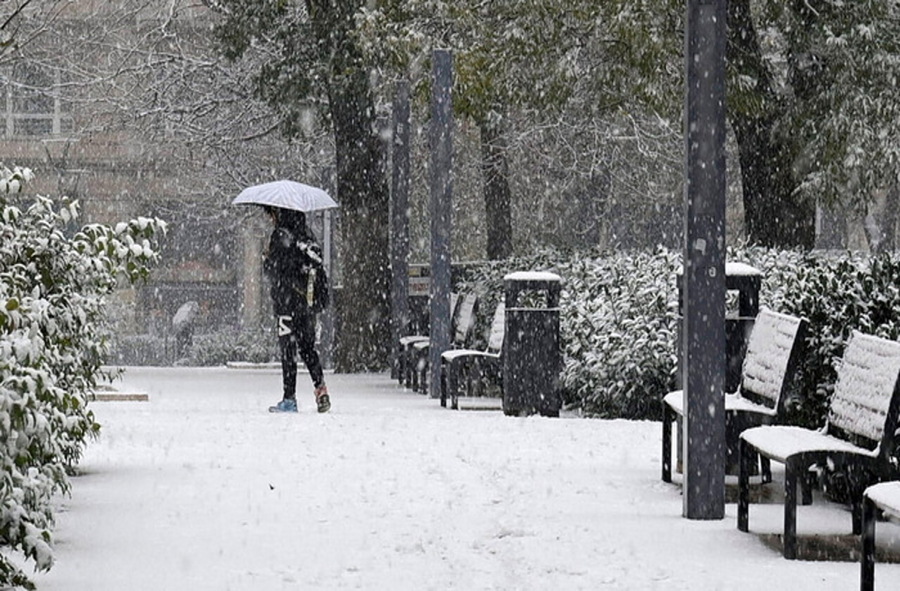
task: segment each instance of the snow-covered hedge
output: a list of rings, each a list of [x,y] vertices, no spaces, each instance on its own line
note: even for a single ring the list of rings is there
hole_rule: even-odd
[[[677,308],[676,275],[681,258],[672,251],[661,249],[655,252],[616,253],[594,258],[576,258],[561,266],[560,271],[566,280],[563,302],[562,330],[565,347],[565,365],[563,383],[569,397],[574,397],[588,414],[605,417],[644,418],[657,416],[660,396],[670,389],[676,361],[675,347],[677,327]]]
[[[477,291],[490,311],[503,293],[502,275],[515,270],[551,270],[564,277],[561,324],[565,361],[563,383],[566,400],[593,416],[652,419],[660,417],[659,400],[673,386],[676,363],[677,303],[676,273],[680,265],[680,252],[661,249],[654,252],[567,252],[552,251],[466,268],[456,289]],[[761,305],[808,318],[810,325],[799,381],[789,404],[792,421],[809,426],[821,426],[835,375],[835,366],[852,329],[895,339],[900,338],[900,255],[884,255],[874,258],[845,254],[827,255],[759,248],[729,248],[728,260],[748,263],[762,272]],[[487,314],[482,314],[481,334],[486,330]]]
[[[188,349],[186,356],[180,363],[196,366],[209,366],[224,365],[230,362],[239,362],[264,363],[278,360],[277,339],[271,331],[234,330],[224,329],[216,332],[198,335],[193,338],[193,342]]]
[[[0,586],[34,587],[12,558],[13,552],[33,561],[36,570],[48,569],[52,565],[51,530],[52,522],[51,495],[69,490],[67,471],[79,460],[86,441],[100,429],[86,403],[101,374],[101,364],[108,349],[103,322],[105,318],[105,298],[122,278],[133,282],[147,276],[149,267],[157,258],[155,237],[165,231],[163,221],[141,218],[115,226],[87,225],[77,231],[74,224],[78,216],[77,202],[34,197],[26,208],[15,206],[12,195],[32,178],[29,170],[0,168],[0,467]]]
[[[782,283],[784,294],[783,309],[787,312],[806,317],[810,322],[810,336],[807,342],[806,362],[801,369],[801,386],[806,395],[795,407],[793,420],[810,425],[822,425],[827,412],[828,402],[836,377],[836,367],[852,329],[894,340],[900,339],[900,255],[888,254],[872,257],[844,254],[830,257],[807,257]]]
[[[677,253],[661,249],[655,252],[575,252],[543,251],[528,257],[520,257],[470,268],[456,288],[463,290],[473,290],[481,296],[481,304],[490,310],[503,294],[502,277],[511,270],[553,271],[564,279],[561,301],[561,326],[565,363],[562,379],[566,403],[581,407],[586,414],[605,417],[646,418],[658,415],[659,399],[670,386],[675,365],[675,335],[677,315],[677,294],[675,290],[675,275],[680,259]]]

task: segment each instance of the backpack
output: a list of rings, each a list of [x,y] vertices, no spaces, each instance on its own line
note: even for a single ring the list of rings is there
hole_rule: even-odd
[[[330,298],[328,280],[320,249],[314,242],[306,242],[298,239],[293,245],[292,260],[295,264],[295,268],[291,274],[293,279],[292,288],[297,295],[300,304],[317,313],[322,311],[328,306]]]
[[[301,295],[304,302],[311,311],[318,313],[325,309],[329,303],[329,289],[327,276],[323,265],[321,263],[309,269],[306,279],[306,284],[301,289]]]

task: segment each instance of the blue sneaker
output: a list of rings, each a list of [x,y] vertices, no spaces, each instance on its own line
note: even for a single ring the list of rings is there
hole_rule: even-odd
[[[274,406],[270,406],[268,410],[272,413],[288,413],[292,412],[294,413],[298,412],[297,403],[295,399],[283,399]]]

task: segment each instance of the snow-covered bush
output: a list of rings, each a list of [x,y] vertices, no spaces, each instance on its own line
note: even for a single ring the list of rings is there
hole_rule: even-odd
[[[160,336],[149,334],[140,334],[136,335],[115,335],[110,343],[111,349],[108,362],[121,366],[164,366],[171,363],[171,357],[168,353],[168,349],[171,345],[164,336]]]
[[[53,494],[69,490],[67,471],[80,457],[86,441],[100,429],[87,405],[87,397],[102,374],[101,364],[108,349],[105,327],[105,297],[114,290],[119,279],[134,281],[148,276],[148,266],[157,259],[155,237],[165,230],[163,221],[141,218],[112,227],[94,224],[73,232],[78,213],[77,202],[35,197],[26,208],[17,207],[10,196],[31,179],[31,171],[1,169],[0,174],[0,463],[2,470],[0,497],[0,586],[34,587],[25,575],[11,560],[9,552],[16,552],[33,561],[36,570],[49,569],[53,561],[50,529],[53,518],[50,501]]]
[[[660,399],[670,388],[676,361],[677,305],[676,274],[680,264],[680,255],[664,248],[653,252],[633,252],[611,253],[597,257],[575,257],[559,268],[566,281],[562,301],[562,329],[565,351],[563,381],[568,397],[575,397],[587,414],[604,417],[651,418],[658,416]]]
[[[681,257],[677,254],[664,248],[654,252],[567,252],[551,250],[538,252],[531,256],[490,263],[467,269],[463,280],[456,289],[475,291],[490,311],[503,295],[503,275],[514,270],[551,271],[560,275],[564,280],[561,298],[561,337],[564,349],[563,394],[567,403],[578,406],[588,415],[607,417],[648,418],[659,415],[659,401],[670,386],[675,365],[675,338],[677,314],[677,292],[675,288],[675,275]]]
[[[195,336],[191,345],[188,349],[186,357],[181,363],[196,366],[206,366],[223,365],[229,362],[242,362],[261,363],[270,362],[278,359],[277,346],[277,338],[270,332],[259,330],[255,331],[245,330],[231,330],[228,329]]]
[[[676,271],[680,266],[680,253],[659,248],[656,252],[579,252],[543,251],[533,255],[466,268],[456,289],[476,291],[490,310],[503,295],[502,275],[515,270],[550,270],[563,276],[561,326],[565,364],[562,378],[565,398],[592,416],[651,419],[659,417],[659,400],[673,386],[676,363],[677,311]],[[893,339],[900,337],[900,255],[884,255],[874,258],[848,254],[829,255],[753,247],[729,248],[728,261],[745,262],[759,269],[763,277],[759,304],[779,311],[805,317],[810,323],[799,378],[789,402],[790,421],[812,427],[821,425],[835,378],[835,364],[852,329]],[[480,314],[484,324],[488,315]]]
[[[809,425],[823,425],[830,395],[836,378],[836,367],[852,329],[894,340],[900,338],[900,257],[896,254],[886,254],[875,257],[864,257],[845,254],[840,256],[808,258],[796,268],[796,272],[783,278],[784,308],[786,312],[806,317],[810,322],[810,334],[807,340],[806,361],[801,369],[800,377],[804,396],[794,410],[794,420]]]

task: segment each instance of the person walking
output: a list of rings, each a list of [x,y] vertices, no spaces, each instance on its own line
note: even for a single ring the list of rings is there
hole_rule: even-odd
[[[294,210],[265,206],[274,224],[264,262],[264,271],[270,282],[270,292],[277,323],[282,372],[283,399],[269,408],[270,412],[297,412],[296,390],[298,353],[308,369],[313,385],[318,413],[328,412],[331,406],[320,359],[315,347],[316,314],[328,304],[328,291],[321,249],[307,226],[305,214]]]

